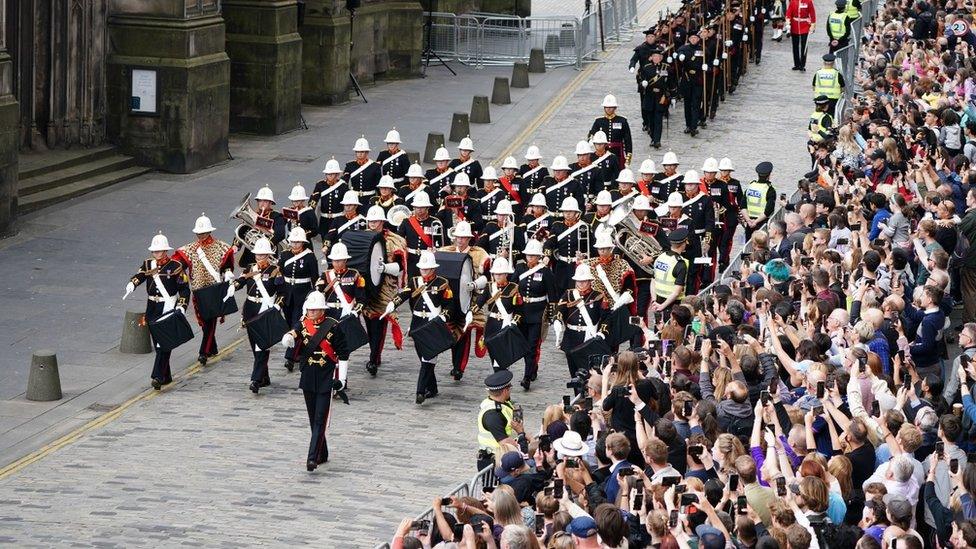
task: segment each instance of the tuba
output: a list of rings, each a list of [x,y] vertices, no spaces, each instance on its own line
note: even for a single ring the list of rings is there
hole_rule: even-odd
[[[257,212],[251,207],[250,202],[251,192],[244,194],[240,205],[231,212],[228,217],[228,221],[236,218],[243,222],[235,228],[235,247],[239,243],[249,250],[253,250],[254,246],[259,239],[263,237],[271,239],[272,235],[267,232],[257,228],[259,216]],[[283,248],[282,243],[278,243],[277,247],[280,252]]]
[[[653,275],[653,265],[644,265],[640,262],[644,256],[657,257],[663,250],[660,244],[655,238],[644,236],[634,222],[634,217],[628,216],[619,220],[615,226],[614,240],[616,245],[627,258],[637,267],[649,274]]]

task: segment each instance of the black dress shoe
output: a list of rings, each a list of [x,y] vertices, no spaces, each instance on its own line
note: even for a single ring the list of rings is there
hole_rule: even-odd
[[[427,391],[425,395],[426,398],[428,399],[437,397],[439,395],[438,391]]]
[[[161,381],[155,378],[151,378],[151,384],[153,388],[153,389],[157,390],[157,391],[161,389]]]
[[[314,462],[316,461],[308,460],[306,464],[307,471],[311,472],[315,470],[317,466],[318,465]]]
[[[426,397],[425,394],[421,393],[417,393],[416,398],[416,404],[421,404],[425,401]]]
[[[328,462],[329,458],[328,455],[323,455],[325,456],[320,457],[318,461],[318,465],[320,465]]]
[[[208,359],[207,355],[201,354],[198,357],[198,361],[201,365],[202,366],[206,366]]]
[[[692,131],[692,129],[686,127],[683,131],[683,133],[688,134],[690,134]]]
[[[703,116],[703,118],[699,124],[699,127],[702,128],[707,128],[707,122],[705,118]],[[691,134],[694,135],[694,134],[695,133]]]
[[[698,133],[697,129],[693,129],[692,131],[691,129],[690,135],[693,137],[695,137]]]
[[[290,360],[286,360],[284,364],[284,367],[290,372],[294,371],[295,364],[294,362]]]
[[[456,367],[452,369],[450,374],[452,378],[456,381],[460,381],[461,380],[463,376],[463,372],[459,369]]]
[[[800,70],[798,66],[793,66],[791,69],[791,70],[796,71]]]
[[[661,147],[661,143],[659,142],[653,142],[651,146],[656,149],[662,148]]]
[[[530,390],[531,381],[528,379],[523,379],[520,383],[520,384],[526,392]]]
[[[252,381],[249,387],[251,391],[252,392],[256,394],[259,392],[259,386],[258,382]]]
[[[271,383],[269,379],[265,379],[267,380],[264,380],[259,383],[259,387],[265,387],[270,386]]]
[[[377,374],[378,368],[378,364],[377,364],[370,362],[366,364],[366,371],[374,378]]]

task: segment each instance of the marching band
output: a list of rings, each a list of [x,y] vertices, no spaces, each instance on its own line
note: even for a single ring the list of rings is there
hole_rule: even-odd
[[[332,157],[310,196],[299,183],[290,190],[291,207],[276,212],[273,191],[264,186],[230,213],[239,221],[233,245],[214,238],[212,221],[202,214],[192,230],[198,237],[169,257],[166,236],[155,235],[149,248],[151,255],[126,287],[126,295],[144,281],[148,288],[146,317],[157,353],[151,384],[157,389],[170,382],[169,352],[193,336],[184,315],[191,295],[197,321],[204,331],[198,359],[202,365],[216,353],[215,325],[238,310],[234,294],[245,289],[241,318],[254,359],[249,388],[256,394],[270,383],[269,362],[272,346],[283,343],[285,368],[300,367],[312,434],[308,457],[309,471],[328,459],[326,434],[333,396],[345,399],[350,355],[362,346],[370,349],[364,368],[372,377],[378,374],[388,332],[399,350],[403,339],[397,309],[405,303],[410,316],[408,331],[419,361],[416,404],[438,396],[436,369],[440,355],[450,349],[452,379],[461,381],[471,356],[486,357],[496,372],[523,361],[522,387],[527,391],[537,378],[542,345],[551,332],[555,347],[565,352],[570,378],[575,378],[591,355],[610,353],[621,345],[641,345],[649,327],[665,321],[673,304],[712,281],[718,267],[727,263],[737,226],[753,229],[776,197],[768,180],[773,167],[766,161],[757,168],[760,178],[744,186],[730,176],[735,171],[729,158],[705,160],[701,178],[695,170],[679,172],[677,154],[667,151],[659,174],[652,159],[643,160],[634,176],[626,119],[615,114],[615,99],[604,101],[606,123],[594,123],[591,138],[577,143],[575,164],[558,155],[547,168],[537,145],[530,146],[520,167],[514,157],[505,158],[500,170],[478,163],[471,138],[463,139],[457,159],[438,148],[435,168],[427,171],[408,161],[395,128],[386,135],[387,149],[374,161],[365,137],[354,142],[355,159],[343,167]],[[311,240],[321,239],[321,264]]]

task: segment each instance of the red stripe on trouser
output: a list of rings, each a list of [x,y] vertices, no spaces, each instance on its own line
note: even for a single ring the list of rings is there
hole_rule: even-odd
[[[461,337],[458,343],[462,345],[462,353],[459,361],[458,368],[461,372],[465,371],[468,362],[471,336],[471,331],[466,331]]]
[[[536,349],[535,349],[533,366],[534,374],[538,372],[541,356],[542,339],[541,336],[541,328],[540,330],[540,336],[537,340]]]

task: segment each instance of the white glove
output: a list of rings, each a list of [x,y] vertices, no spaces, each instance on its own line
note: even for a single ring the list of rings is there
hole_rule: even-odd
[[[727,47],[731,47],[733,44],[732,40],[726,40],[725,42],[725,46]]]
[[[708,69],[708,67],[707,63],[703,63],[701,67],[701,71],[702,69],[703,71]]]
[[[743,42],[747,42],[749,37],[748,33],[744,33],[743,36],[742,40]]]
[[[487,278],[483,275],[479,277],[474,281],[474,287],[480,291],[486,287],[487,283]]]
[[[621,293],[618,298],[614,303],[611,310],[616,310],[625,305],[633,304],[633,298],[630,291],[626,291]]]
[[[714,59],[716,60],[713,60],[713,65],[715,66],[719,66],[720,62],[718,59]]]
[[[667,62],[669,64],[673,62],[673,57],[669,55],[666,60],[666,64]]]
[[[442,314],[437,314],[436,316],[446,323],[447,321],[446,315]]]
[[[648,85],[648,81],[646,80],[642,80],[641,82],[641,86],[646,88]]]
[[[469,326],[472,323],[473,319],[473,312],[470,310],[466,312],[465,319],[465,327]]]
[[[750,16],[749,18],[750,22],[754,22],[755,21],[755,17],[754,16]]]
[[[635,68],[636,67],[632,66],[628,68],[630,73],[634,73],[635,72]]]
[[[679,61],[684,61],[686,57],[685,54],[682,53],[681,55],[680,53],[678,57]]]
[[[228,286],[228,289],[224,299],[224,301],[226,301],[234,298],[234,295],[236,290],[235,286],[232,284]]]
[[[281,343],[285,348],[293,348],[296,343],[295,337],[291,333],[287,333],[282,336]]]
[[[135,287],[134,283],[130,281],[126,286],[125,289],[125,296],[129,295],[130,294],[134,291]],[[125,299],[125,297],[122,298]]]
[[[595,326],[594,328],[589,329],[591,328],[586,329],[585,334],[585,339],[588,340],[593,338],[597,336],[598,332]]]
[[[597,331],[594,335],[594,337],[601,339],[605,339],[605,334],[602,332]]]
[[[390,263],[385,263],[383,270],[384,274],[395,276],[399,276],[401,272],[401,268],[399,263],[392,262]]]
[[[234,280],[235,280],[236,276],[235,275],[232,271],[226,271],[224,274],[224,281],[226,282],[230,282]]]
[[[342,387],[343,391],[346,387],[347,383],[348,360],[338,360],[338,380],[342,383]]]
[[[564,331],[563,323],[557,320],[552,324],[554,334],[555,332],[556,338],[555,343],[557,348],[559,347],[561,342]]]
[[[392,314],[395,309],[395,305],[393,301],[390,301],[386,307],[384,314],[387,315]]]
[[[722,59],[726,59],[728,58],[728,54],[723,52],[722,57]]]

